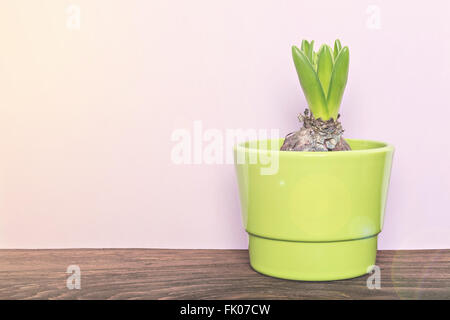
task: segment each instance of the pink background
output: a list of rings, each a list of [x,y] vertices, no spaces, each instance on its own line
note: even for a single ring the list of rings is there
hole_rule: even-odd
[[[347,137],[388,141],[396,147],[384,229],[380,237],[379,248],[387,249],[450,248],[450,132],[450,1],[361,1],[237,1],[166,1],[111,1],[103,0],[43,1],[7,0],[0,3],[0,248],[112,247],[219,248],[246,248],[247,240],[242,227],[236,180],[233,165],[176,165],[171,162],[172,132],[177,129],[192,130],[193,121],[201,119],[204,129],[278,128],[283,135],[298,128],[297,115],[306,106],[290,56],[290,47],[305,38],[330,43],[337,37],[350,47],[351,59],[349,80],[341,111]],[[78,5],[81,10],[80,30],[70,30],[66,26],[68,4]],[[373,29],[366,23],[373,17],[370,4],[380,9],[380,29]]]

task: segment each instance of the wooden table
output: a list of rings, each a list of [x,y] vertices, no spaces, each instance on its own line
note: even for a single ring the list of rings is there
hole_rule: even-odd
[[[283,280],[268,277],[253,271],[249,265],[247,250],[179,250],[157,249],[70,249],[68,250],[0,250],[0,299],[450,299],[450,250],[382,251],[378,251],[377,264],[381,269],[381,289],[368,289],[366,284],[368,275],[353,279],[330,282],[306,282]],[[81,272],[81,289],[69,290],[65,284],[69,276],[66,272],[69,265],[79,265]]]

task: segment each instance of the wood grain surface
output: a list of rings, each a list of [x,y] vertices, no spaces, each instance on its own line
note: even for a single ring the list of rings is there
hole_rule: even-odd
[[[71,249],[67,250],[0,250],[0,299],[450,299],[450,250],[390,251],[378,251],[377,264],[381,269],[381,288],[369,290],[366,284],[368,275],[353,279],[330,282],[303,282],[277,279],[261,275],[250,268],[247,250],[180,250],[158,249]],[[69,276],[66,272],[68,265],[78,265],[81,270],[81,290],[66,288],[66,281]]]

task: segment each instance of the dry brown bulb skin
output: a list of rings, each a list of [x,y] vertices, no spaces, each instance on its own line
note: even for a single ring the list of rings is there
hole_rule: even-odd
[[[305,108],[304,115],[300,114],[299,117],[299,121],[304,124],[299,131],[288,134],[280,150],[283,151],[310,151],[314,152],[319,151],[347,151],[351,149],[347,142],[343,139],[342,135],[344,131],[340,122],[338,121],[339,115],[336,120],[330,119],[324,122],[321,118],[317,119],[308,111],[310,110]]]

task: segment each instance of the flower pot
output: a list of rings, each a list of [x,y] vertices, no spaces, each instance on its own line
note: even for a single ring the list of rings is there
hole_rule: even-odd
[[[377,237],[383,226],[384,212],[394,147],[383,142],[347,139],[353,151],[323,152],[306,152],[278,151],[284,139],[245,142],[234,146],[235,163],[238,180],[244,227],[249,236],[249,246],[250,264],[258,272],[271,276],[295,280],[322,281],[352,278],[366,274],[375,262],[377,246]]]

